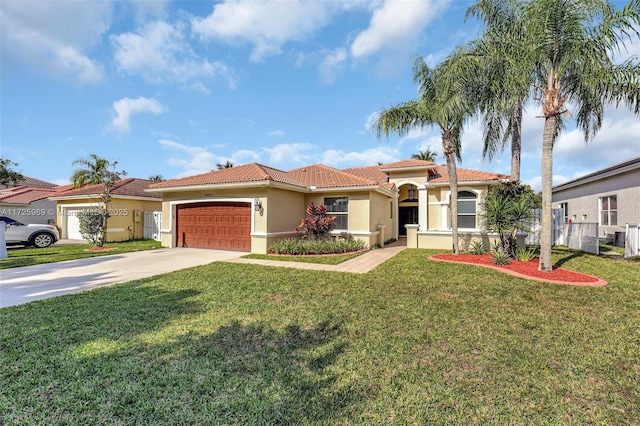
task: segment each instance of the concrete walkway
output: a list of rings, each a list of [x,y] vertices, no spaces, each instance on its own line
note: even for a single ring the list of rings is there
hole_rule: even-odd
[[[225,261],[229,262],[253,264],[301,269],[357,273],[367,273],[385,261],[391,258],[406,248],[406,245],[402,245],[397,242],[379,249],[373,250],[337,265],[332,265],[285,261],[239,258],[233,258]]]
[[[87,290],[99,287],[148,277],[217,261],[221,261],[240,256],[245,253],[228,251],[182,248],[177,249],[162,249],[109,255],[105,256],[0,270],[0,308],[17,305],[40,299]]]

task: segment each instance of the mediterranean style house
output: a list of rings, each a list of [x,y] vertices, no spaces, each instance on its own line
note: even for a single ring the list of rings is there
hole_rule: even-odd
[[[433,162],[411,159],[388,164],[340,170],[320,164],[284,171],[256,163],[247,164],[193,176],[153,184],[145,191],[162,196],[162,245],[169,247],[189,247],[234,250],[265,254],[271,241],[297,236],[296,228],[305,216],[305,211],[310,202],[325,205],[329,213],[335,217],[337,225],[333,235],[347,235],[363,240],[368,246],[383,245],[390,239],[407,238],[407,246],[418,248],[451,248],[452,242],[449,216],[450,190],[446,166],[436,166]],[[461,248],[466,248],[471,240],[489,238],[483,231],[480,216],[480,206],[491,187],[508,178],[504,175],[458,168],[459,186],[458,219]]]
[[[161,207],[161,196],[156,193],[149,193],[145,191],[153,181],[144,179],[126,178],[115,182],[111,190],[111,201],[109,205],[110,216],[107,223],[107,242],[113,242],[140,239],[144,237],[144,228],[145,212],[159,211]],[[65,190],[50,194],[49,200],[57,202],[57,223],[61,230],[60,238],[69,239],[83,239],[80,230],[80,223],[77,215],[78,211],[95,209],[101,205],[102,184],[74,188],[69,184]]]
[[[47,198],[51,193],[57,191],[60,187],[55,184],[26,176],[21,181],[8,185],[0,185],[0,216],[8,217],[23,223],[36,224],[50,224],[55,223],[56,213],[56,203]]]
[[[563,209],[565,222],[571,221],[575,223],[597,223],[599,227],[599,239],[612,239],[616,232],[620,233],[625,231],[625,224],[640,224],[640,157],[638,157],[612,166],[554,187],[552,191],[552,207]]]

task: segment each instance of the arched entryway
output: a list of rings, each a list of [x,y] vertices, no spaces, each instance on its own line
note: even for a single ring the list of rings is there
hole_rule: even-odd
[[[407,233],[405,225],[410,224],[418,224],[418,190],[416,186],[412,184],[401,185],[400,188],[398,207],[398,222],[399,227],[398,232],[400,236],[406,236]]]

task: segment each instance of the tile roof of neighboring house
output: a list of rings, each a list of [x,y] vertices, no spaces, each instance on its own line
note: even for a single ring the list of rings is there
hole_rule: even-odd
[[[0,189],[12,187],[18,187],[25,186],[29,187],[46,188],[53,188],[57,186],[56,184],[33,178],[24,175],[24,179],[13,184],[9,185],[0,185]]]
[[[379,185],[378,181],[360,176],[320,164],[318,164],[292,170],[287,173],[306,187],[328,188],[347,187],[370,186]]]
[[[458,182],[467,182],[490,181],[498,181],[508,179],[510,176],[499,174],[461,168],[457,168],[457,174]],[[429,179],[429,183],[449,183],[448,172],[446,166],[436,166],[434,170],[434,174],[430,174]]]
[[[161,194],[151,193],[145,191],[154,181],[144,179],[130,178],[115,181],[110,193],[113,196],[131,196],[153,198],[161,198]],[[75,196],[83,196],[96,195],[101,193],[103,186],[101,183],[96,185],[87,185],[80,188],[72,188],[60,191],[53,192],[49,194],[50,198],[64,197],[71,198]]]
[[[31,203],[48,197],[53,190],[49,188],[37,188],[26,186],[18,186],[20,187],[8,188],[0,191],[0,203],[5,204],[18,204],[22,205]]]

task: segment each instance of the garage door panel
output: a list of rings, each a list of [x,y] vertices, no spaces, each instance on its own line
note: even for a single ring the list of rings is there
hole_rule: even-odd
[[[177,247],[185,247],[219,249],[242,251],[250,251],[251,247],[251,203],[231,202],[210,202],[205,203],[193,203],[176,206],[176,227],[177,231],[176,242]]]

